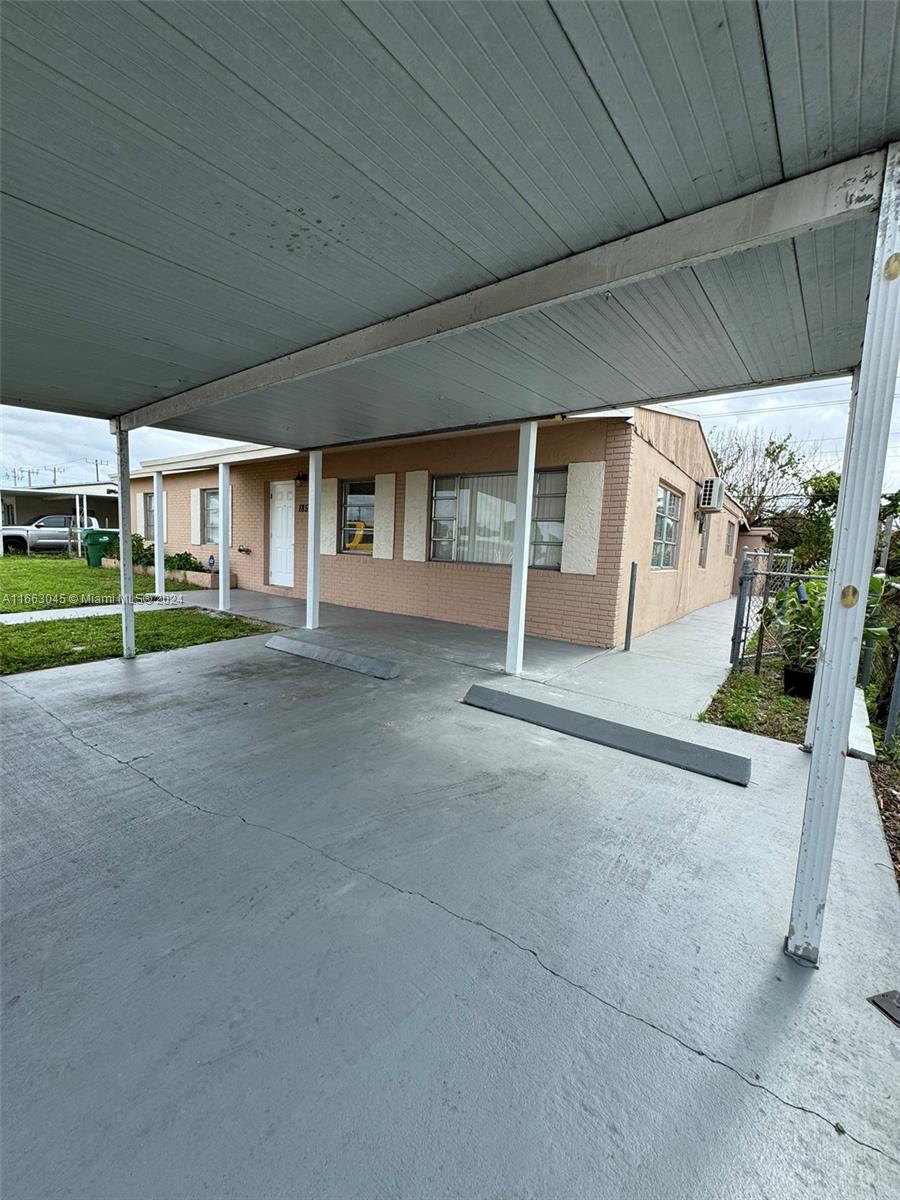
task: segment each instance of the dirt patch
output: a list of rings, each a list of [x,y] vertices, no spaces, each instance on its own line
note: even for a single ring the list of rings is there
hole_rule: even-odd
[[[881,813],[885,833],[899,888],[900,886],[900,765],[892,762],[881,762],[870,765],[873,784]]]

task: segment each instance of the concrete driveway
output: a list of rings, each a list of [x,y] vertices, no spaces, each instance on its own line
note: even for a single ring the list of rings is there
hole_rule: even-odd
[[[795,748],[667,716],[667,727],[754,756],[754,784],[743,790],[461,706],[457,700],[487,673],[448,659],[442,631],[405,642],[398,631],[394,647],[403,674],[388,683],[266,650],[261,637],[14,677],[4,684],[3,1182],[5,1200],[71,1196],[101,1200],[280,1197],[518,1200],[887,1197],[900,1193],[900,1031],[865,1000],[900,980],[900,907],[864,763],[849,762],[820,971],[803,970],[782,956],[808,759]]]

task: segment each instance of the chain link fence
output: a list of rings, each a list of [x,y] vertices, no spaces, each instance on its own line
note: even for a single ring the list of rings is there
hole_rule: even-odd
[[[889,748],[895,741],[900,713],[900,585],[888,580],[877,617],[877,623],[887,629],[887,637],[864,643],[859,675],[859,685],[865,689],[867,707],[872,724],[881,729],[885,747]]]
[[[822,589],[808,586],[828,578],[820,571],[795,571],[791,552],[770,551],[746,551],[739,580],[731,649],[732,671],[759,674],[767,661],[785,661],[785,610],[795,597],[801,604],[821,602]],[[877,732],[882,731],[884,746],[890,747],[897,735],[900,724],[900,583],[886,579],[880,602],[869,614],[866,625],[886,628],[887,636],[864,641],[857,682],[865,691],[869,717]],[[817,645],[811,644],[808,671],[815,667]]]
[[[732,643],[731,662],[733,670],[760,673],[763,661],[783,657],[782,635],[783,623],[778,616],[778,601],[792,588],[802,596],[809,583],[826,578],[818,571],[794,571],[792,552],[768,551],[746,551],[743,561],[739,583]]]

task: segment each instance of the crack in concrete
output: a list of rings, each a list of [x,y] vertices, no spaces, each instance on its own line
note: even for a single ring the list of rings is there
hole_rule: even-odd
[[[786,1099],[760,1081],[746,1076],[735,1066],[690,1043],[649,1019],[622,1007],[549,965],[535,949],[478,919],[459,913],[418,890],[405,888],[340,858],[294,834],[247,818],[241,814],[210,809],[190,801],[169,789],[133,763],[151,755],[142,754],[126,761],[100,748],[79,735],[68,723],[34,697],[20,690],[7,679],[2,682],[60,724],[72,738],[88,749],[133,772],[176,802],[205,814],[229,820],[238,820],[248,827],[263,830],[296,843],[347,871],[366,878],[398,894],[420,899],[454,919],[485,931],[533,958],[540,968],[567,986],[582,993],[606,1008],[653,1031],[713,1065],[723,1068],[750,1087],[761,1091],[779,1103],[798,1112],[812,1116],[857,1145],[880,1155],[899,1167],[900,1160],[887,1151],[852,1134],[840,1123],[809,1107]]]

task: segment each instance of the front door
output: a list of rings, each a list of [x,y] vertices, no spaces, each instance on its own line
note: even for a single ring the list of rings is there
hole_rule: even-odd
[[[269,584],[290,587],[294,585],[294,483],[290,481],[270,484],[269,549]]]

